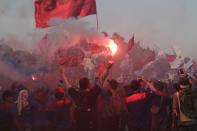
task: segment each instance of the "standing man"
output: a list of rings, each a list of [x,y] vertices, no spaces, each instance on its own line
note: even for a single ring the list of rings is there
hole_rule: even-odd
[[[180,86],[180,90],[175,93],[173,97],[173,111],[176,116],[177,116],[178,120],[177,124],[178,126],[178,130],[181,131],[196,131],[197,129],[197,106],[196,108],[197,102],[197,89],[192,87],[191,86],[188,78],[186,77],[182,77],[179,82]]]
[[[19,127],[19,125],[17,121],[16,112],[16,106],[14,102],[14,97],[15,99],[14,92],[7,90],[3,92],[2,97],[3,102],[1,103],[0,104],[0,131],[16,131]]]
[[[48,105],[48,109],[51,117],[50,121],[51,131],[72,131],[71,114],[71,102],[65,95],[65,93],[64,88],[60,87],[57,87],[54,92],[55,100],[51,103]]]
[[[103,83],[108,74],[110,67],[111,69],[112,64],[109,64],[108,68],[102,76],[102,78],[96,78],[94,86],[91,86],[89,79],[85,77],[80,79],[79,82],[79,90],[77,90],[71,86],[66,75],[65,76],[64,71],[61,71],[61,74],[67,87],[68,93],[74,102],[76,106],[75,110],[74,111],[74,115],[76,123],[76,130],[79,131],[97,131],[98,129],[98,118],[97,113],[98,115],[97,106],[97,100],[101,90],[100,85],[101,87]]]
[[[112,80],[108,80],[108,84],[106,88],[105,86],[106,89],[102,89],[102,91],[99,98],[99,112],[100,120],[99,118],[100,127],[100,131],[120,131],[122,127],[124,131],[124,128],[125,124],[123,124],[123,118],[125,114],[126,110],[125,101],[125,93],[118,82],[114,79],[110,79]]]
[[[145,93],[141,93],[140,90],[140,82],[137,80],[133,80],[130,85],[131,90],[132,88],[132,93],[126,99],[127,108],[128,112],[127,120],[128,128],[129,131],[149,131],[150,129],[149,109],[150,105],[150,98],[149,94]]]

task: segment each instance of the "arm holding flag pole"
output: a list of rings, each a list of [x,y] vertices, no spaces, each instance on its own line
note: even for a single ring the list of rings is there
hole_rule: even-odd
[[[108,62],[108,64],[105,71],[100,75],[98,77],[97,75],[95,79],[97,83],[98,82],[101,87],[103,87],[104,84],[107,77],[108,77],[110,69],[111,69],[114,63],[112,62]]]
[[[156,89],[154,85],[147,80],[146,81],[143,77],[142,80],[146,85],[147,85],[149,89],[157,94],[157,95],[162,96],[168,96],[168,94],[162,91],[160,91],[157,89]]]
[[[60,70],[60,74],[63,79],[64,82],[66,86],[67,89],[68,87],[68,89],[72,87],[72,86],[69,81],[66,75],[65,74],[65,68],[61,68]]]
[[[97,32],[99,32],[99,22],[98,15],[98,11],[96,7],[96,15],[97,27]],[[96,0],[95,0],[95,4],[96,2]]]
[[[96,75],[95,82],[97,83],[94,83],[100,85],[98,86],[103,86],[104,83],[106,79],[109,74],[109,71],[113,65],[113,63],[108,63],[108,65],[106,69],[101,75],[97,76]],[[67,89],[72,88],[72,84],[70,83],[68,78],[66,74],[65,73],[65,69],[63,66],[60,70],[60,74],[63,80],[63,82],[64,82]]]
[[[99,26],[98,15],[96,11],[96,15],[97,27],[97,32],[99,32]]]

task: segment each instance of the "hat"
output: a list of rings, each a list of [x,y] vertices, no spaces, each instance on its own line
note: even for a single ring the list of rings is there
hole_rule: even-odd
[[[110,79],[112,80],[108,80],[108,82],[111,86],[116,88],[117,86],[118,88],[119,83],[114,79]]]

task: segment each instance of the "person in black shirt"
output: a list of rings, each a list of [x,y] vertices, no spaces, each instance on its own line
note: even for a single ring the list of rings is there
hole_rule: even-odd
[[[65,96],[65,93],[64,88],[60,87],[57,87],[54,92],[55,100],[50,103],[47,107],[50,114],[50,131],[71,131],[72,129],[71,117],[70,113],[71,109],[71,102],[69,98]]]
[[[101,87],[103,83],[108,74],[108,72],[112,64],[111,63],[101,78],[96,78],[95,81],[95,85],[93,86],[91,86],[89,79],[85,77],[80,79],[79,82],[79,90],[76,89],[72,87],[68,80],[68,79],[64,73],[64,71],[61,71],[61,73],[67,88],[69,96],[71,97],[74,102],[76,106],[74,113],[76,124],[76,130],[79,131],[97,131],[98,129],[98,118],[97,113],[98,115],[97,108],[97,100],[101,90],[100,85]]]
[[[155,88],[155,86],[153,85],[148,81],[143,78],[141,78],[141,80],[133,80],[130,85],[131,90],[132,89],[131,93],[126,99],[127,108],[128,112],[128,116],[127,120],[128,128],[129,131],[150,131],[150,123],[151,119],[150,118],[150,114],[151,100],[153,96],[153,92],[158,95],[163,96],[165,96],[165,93],[162,92]],[[140,82],[142,81],[151,92],[141,92],[140,89]]]
[[[14,92],[10,91],[11,90],[7,90],[3,92],[2,97],[3,101],[4,102],[0,103],[0,131],[17,131],[15,130],[19,129],[19,123],[17,122],[16,111],[16,106],[14,102]]]
[[[132,88],[132,93],[126,99],[127,108],[128,112],[127,117],[128,130],[131,131],[149,131],[150,126],[149,121],[150,123],[149,114],[149,104],[150,98],[149,94],[144,92],[145,93],[140,92],[140,84],[138,80],[133,80],[130,85],[131,90]]]
[[[164,94],[153,93],[151,101],[151,110],[150,108],[151,114],[151,120],[152,118],[151,125],[151,131],[169,131],[170,129],[169,117],[170,111],[170,100],[168,96],[167,89],[167,84],[163,82],[159,81],[155,81],[154,84],[154,86],[157,90],[162,92]]]

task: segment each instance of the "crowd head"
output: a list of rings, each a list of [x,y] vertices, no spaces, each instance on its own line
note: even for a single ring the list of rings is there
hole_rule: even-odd
[[[79,81],[79,86],[81,90],[84,90],[90,88],[90,82],[88,78],[84,77],[85,78],[81,78]]]
[[[3,101],[11,103],[14,102],[14,97],[15,95],[13,91],[5,90],[7,91],[4,91],[2,95],[2,99]]]

